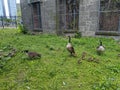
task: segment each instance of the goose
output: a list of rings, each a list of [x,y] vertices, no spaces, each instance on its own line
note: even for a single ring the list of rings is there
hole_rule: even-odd
[[[103,45],[101,39],[99,42],[99,46],[97,48],[97,52],[99,55],[103,53],[105,51],[105,47]]]
[[[87,53],[88,52],[83,52],[82,55],[81,59],[84,60],[86,59]]]
[[[5,56],[8,57],[14,57],[16,55],[17,51],[15,48],[12,48],[10,52]]]
[[[69,40],[68,39],[68,44],[66,46],[67,50],[71,53],[70,54],[74,56],[75,55],[75,51],[74,48],[71,43],[71,38],[72,37],[68,36]]]
[[[24,50],[24,51],[27,55],[29,58],[34,58],[41,57],[41,54],[40,54],[36,52],[31,52],[28,50]]]

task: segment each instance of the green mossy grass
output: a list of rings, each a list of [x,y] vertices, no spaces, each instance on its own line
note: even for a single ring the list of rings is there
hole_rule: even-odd
[[[1,64],[0,71],[0,90],[120,90],[120,57],[117,55],[120,54],[120,45],[116,41],[111,38],[95,37],[90,37],[72,38],[72,43],[75,49],[77,57],[72,57],[66,49],[66,45],[68,41],[68,39],[69,38],[60,36],[43,34],[37,35],[26,35],[19,33],[19,31],[15,29],[11,30],[10,29],[6,30],[0,30],[0,66]],[[41,54],[41,58],[31,59],[28,58],[24,52],[23,54],[23,50],[27,50],[34,51]],[[98,46],[99,40],[102,40],[104,46],[105,46],[106,50],[102,55],[98,55],[96,52],[96,47]],[[13,48],[17,50],[16,54],[12,57],[8,57],[7,55]],[[84,51],[86,53],[85,58],[83,61],[82,58],[81,58],[83,54]],[[94,58],[94,60],[89,60],[90,58]]]

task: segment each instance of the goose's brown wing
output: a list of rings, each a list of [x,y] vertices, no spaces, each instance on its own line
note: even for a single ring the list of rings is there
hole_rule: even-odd
[[[75,53],[75,51],[73,47],[70,49],[72,49],[72,53]]]
[[[70,53],[75,53],[75,51],[73,47],[68,47],[70,48],[67,48]]]

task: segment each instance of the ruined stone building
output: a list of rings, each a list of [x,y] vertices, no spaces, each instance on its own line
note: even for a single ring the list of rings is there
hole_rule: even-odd
[[[79,32],[84,36],[106,35],[120,35],[120,0],[21,0],[21,5],[23,24],[25,25],[28,30],[38,32],[48,33],[52,33],[62,35],[69,33],[74,33]]]

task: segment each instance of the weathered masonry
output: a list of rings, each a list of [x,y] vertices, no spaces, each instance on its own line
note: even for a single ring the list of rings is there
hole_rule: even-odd
[[[87,36],[104,35],[120,35],[120,0],[21,0],[21,5],[23,24],[31,31],[47,33],[52,33],[62,35],[69,33],[72,33],[81,32],[83,36]]]

